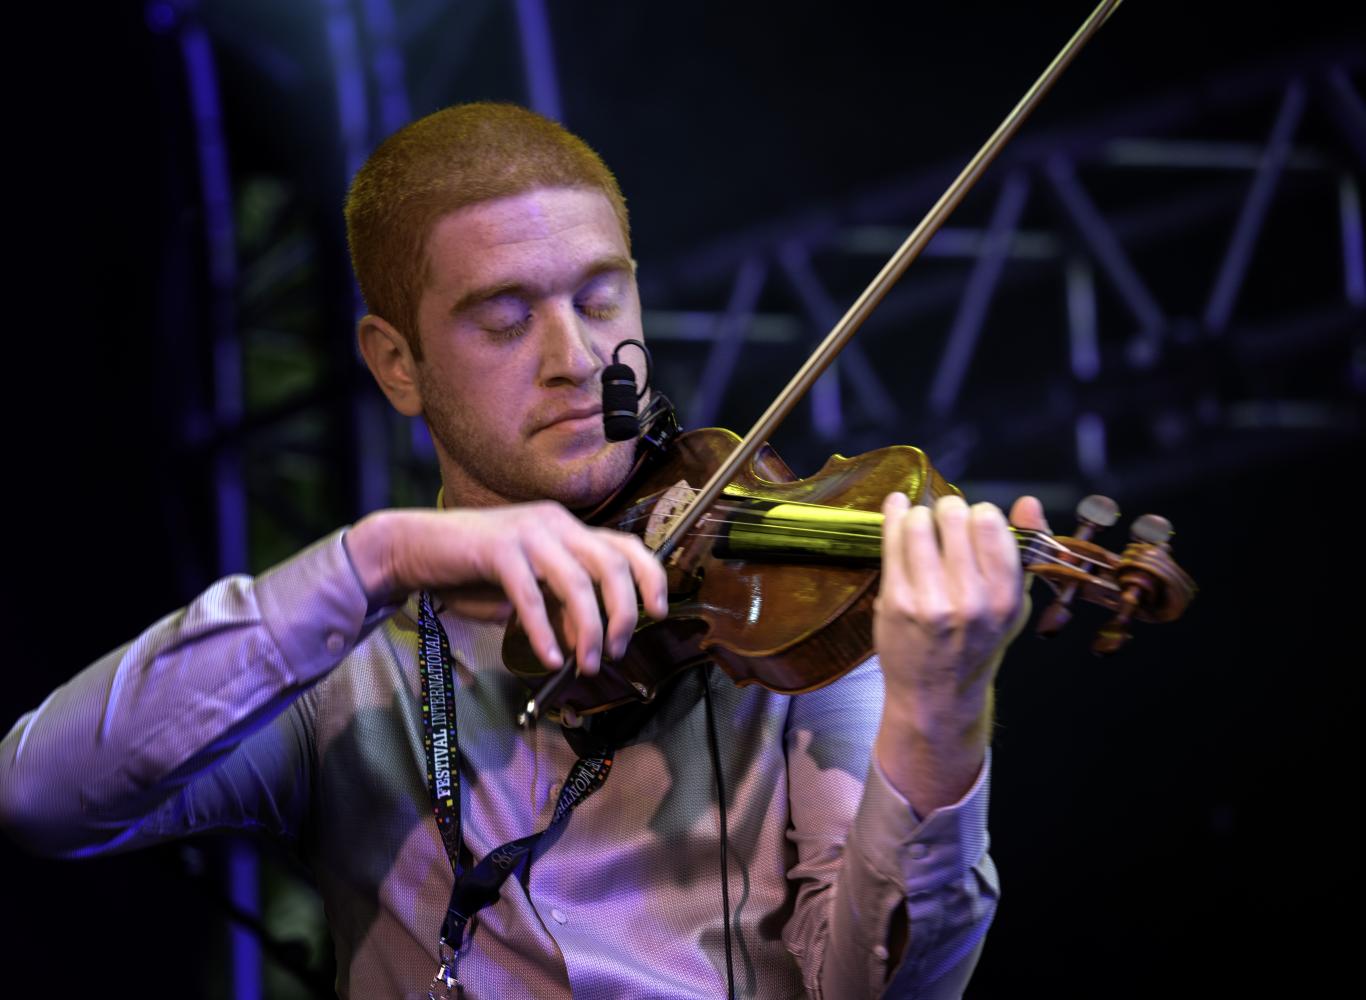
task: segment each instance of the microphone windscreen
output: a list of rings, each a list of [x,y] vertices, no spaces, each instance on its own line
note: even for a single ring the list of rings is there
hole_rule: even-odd
[[[605,437],[610,441],[623,441],[638,437],[639,425],[637,414],[637,390],[633,370],[626,364],[615,363],[607,366],[602,373],[602,407]]]

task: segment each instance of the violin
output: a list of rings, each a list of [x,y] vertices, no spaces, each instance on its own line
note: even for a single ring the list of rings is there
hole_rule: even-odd
[[[784,694],[808,691],[832,682],[872,654],[873,605],[881,557],[881,502],[891,491],[905,492],[913,503],[929,504],[958,489],[945,481],[919,449],[896,445],[850,459],[836,455],[812,478],[797,478],[766,442],[906,269],[1078,52],[1121,1],[1103,0],[904,242],[743,439],[720,428],[677,433],[670,410],[648,424],[633,472],[619,491],[584,517],[589,523],[638,533],[667,569],[671,612],[663,622],[640,624],[622,660],[604,662],[597,676],[579,678],[569,664],[552,673],[538,662],[523,631],[511,622],[503,646],[504,663],[534,691],[518,721],[526,724],[545,711],[572,726],[581,717],[633,702],[650,702],[670,679],[692,666],[713,661],[739,685],[757,683]],[[1127,640],[1132,621],[1167,622],[1182,614],[1196,587],[1170,556],[1171,524],[1149,514],[1134,522],[1132,542],[1121,554],[1112,553],[1090,539],[1118,519],[1118,507],[1105,497],[1088,497],[1079,507],[1080,528],[1070,538],[1015,529],[1024,569],[1048,582],[1057,595],[1038,623],[1043,634],[1055,634],[1069,619],[1075,601],[1099,604],[1115,613],[1092,647],[1099,653],[1113,652]]]
[[[813,477],[798,478],[770,446],[765,445],[666,560],[670,615],[659,623],[643,618],[621,660],[604,660],[598,675],[569,678],[572,670],[549,671],[536,658],[524,631],[509,627],[504,640],[504,662],[530,689],[563,678],[556,690],[547,685],[527,707],[573,725],[578,718],[633,702],[650,702],[673,677],[701,663],[714,662],[739,686],[757,683],[779,693],[796,694],[833,682],[873,654],[873,604],[881,565],[882,501],[889,492],[904,491],[913,503],[932,504],[941,496],[962,492],[944,480],[919,448],[895,445],[852,458],[835,455]],[[1035,629],[1052,636],[1068,622],[1074,602],[1095,603],[1114,612],[1092,645],[1097,654],[1114,652],[1127,641],[1132,622],[1168,622],[1180,616],[1196,594],[1195,582],[1171,559],[1171,524],[1156,514],[1135,520],[1128,546],[1116,555],[1090,540],[1095,532],[1118,522],[1119,509],[1110,499],[1092,495],[1078,505],[1079,527],[1072,537],[1014,528],[1023,570],[1047,582],[1056,595]],[[662,449],[643,455],[625,486],[585,518],[591,523],[637,533],[653,550],[697,493],[692,485],[731,456],[740,440],[732,431],[710,428],[679,434]]]

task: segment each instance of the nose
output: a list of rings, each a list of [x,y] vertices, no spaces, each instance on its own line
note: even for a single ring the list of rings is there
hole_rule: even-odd
[[[542,331],[540,382],[546,386],[585,384],[603,368],[604,362],[591,335],[571,303],[564,306],[556,306],[546,317]]]

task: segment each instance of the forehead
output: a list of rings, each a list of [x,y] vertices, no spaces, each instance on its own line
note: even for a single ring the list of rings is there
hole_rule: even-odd
[[[571,280],[574,273],[593,261],[612,256],[627,257],[627,249],[617,216],[605,195],[591,188],[546,188],[470,205],[444,216],[434,226],[427,244],[428,286],[435,291],[448,292],[474,285],[511,281],[551,285],[560,280]]]

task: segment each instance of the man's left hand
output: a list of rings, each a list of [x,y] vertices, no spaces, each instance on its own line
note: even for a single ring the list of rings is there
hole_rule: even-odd
[[[884,502],[883,568],[873,630],[885,683],[884,711],[874,750],[886,776],[921,815],[962,798],[979,773],[991,732],[993,681],[1005,647],[1022,626],[1026,616],[1019,547],[1000,509],[987,503],[969,506],[957,495],[942,497],[933,508],[911,505],[905,494],[895,493]],[[1040,503],[1033,497],[1022,497],[1013,505],[1011,521],[1019,528],[1047,530]]]

